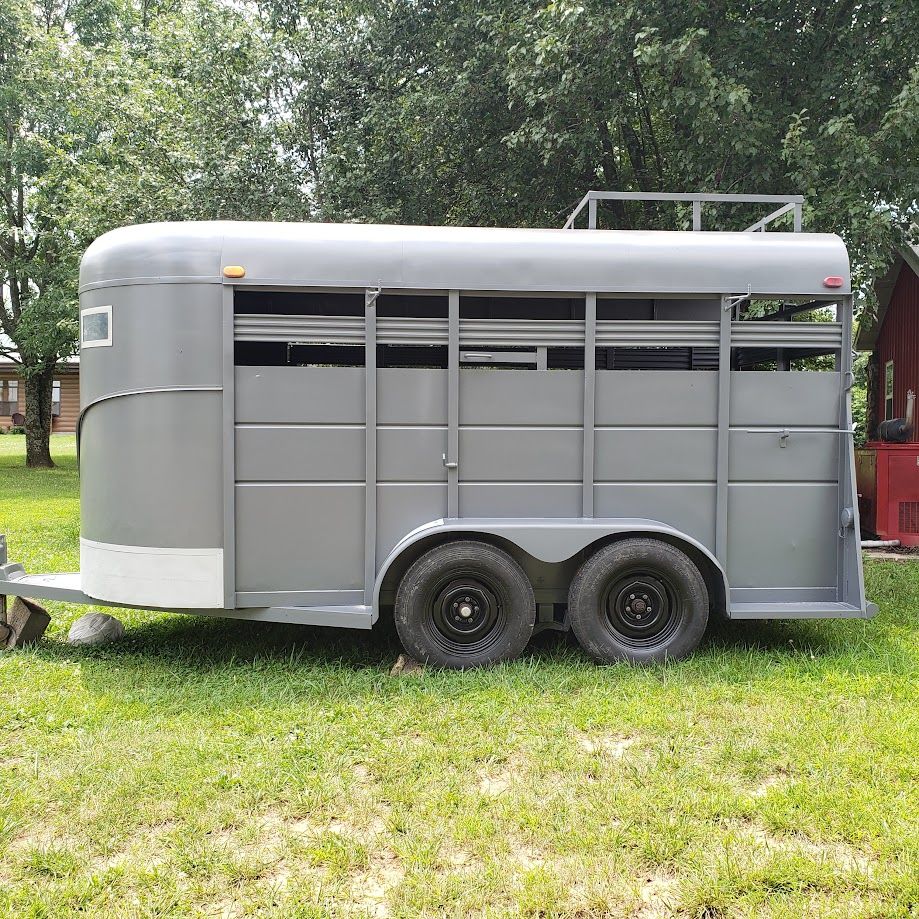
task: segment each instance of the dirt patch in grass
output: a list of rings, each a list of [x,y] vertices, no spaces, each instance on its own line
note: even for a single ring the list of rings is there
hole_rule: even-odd
[[[98,856],[90,860],[91,870],[103,872],[114,869],[128,869],[133,865],[141,866],[146,871],[158,868],[166,864],[170,837],[177,829],[178,825],[175,821],[169,820],[152,825],[148,825],[138,828],[129,839],[127,844],[108,854]]]
[[[679,882],[673,874],[661,871],[652,873],[644,876],[641,882],[638,893],[639,904],[634,914],[635,919],[666,919],[675,915],[674,911],[679,901]]]
[[[476,861],[475,856],[466,849],[459,847],[451,848],[441,851],[441,859],[451,870],[464,871],[474,866]]]
[[[816,861],[826,862],[846,872],[853,872],[868,876],[875,866],[872,858],[843,842],[817,842],[800,833],[788,834],[776,834],[755,821],[738,821],[734,827],[739,836],[753,844],[751,848],[762,857],[771,852],[786,854],[804,855]]]
[[[488,798],[495,798],[507,792],[513,787],[524,781],[527,774],[527,763],[521,758],[515,758],[481,771],[479,775],[478,789],[481,795]]]
[[[527,871],[543,867],[550,863],[548,853],[531,844],[513,838],[510,842],[510,852],[513,859],[520,869]]]
[[[10,840],[9,850],[15,853],[45,849],[55,845],[65,844],[69,842],[75,843],[76,839],[71,839],[46,827],[40,827],[19,833]]]
[[[352,772],[357,782],[363,785],[369,784],[373,782],[373,776],[369,767],[362,763],[358,763],[353,766]]]
[[[612,733],[597,736],[583,735],[578,738],[579,747],[589,754],[597,754],[610,759],[622,759],[632,746],[637,742],[638,738],[634,736],[625,734]]]
[[[755,787],[750,794],[754,798],[762,798],[766,796],[774,789],[780,788],[788,784],[789,778],[788,773],[782,769],[765,776]]]
[[[368,869],[357,874],[350,883],[350,889],[352,905],[358,907],[377,919],[386,919],[391,913],[386,901],[391,891],[401,883],[405,876],[405,869],[395,854],[386,849],[375,854]]]

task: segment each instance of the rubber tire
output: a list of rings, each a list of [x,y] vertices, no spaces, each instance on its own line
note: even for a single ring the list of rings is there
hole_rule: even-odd
[[[532,636],[536,618],[536,604],[532,585],[521,567],[507,552],[490,544],[473,540],[457,540],[436,546],[419,557],[403,576],[397,591],[394,614],[397,632],[407,654],[423,663],[447,669],[463,669],[487,666],[515,658],[523,652]],[[451,653],[439,645],[429,634],[429,629],[436,629],[426,598],[453,571],[470,570],[480,571],[489,582],[504,614],[502,623],[496,625],[502,632],[490,646],[480,652]]]
[[[596,660],[605,663],[624,661],[641,664],[677,660],[690,654],[699,644],[707,627],[709,612],[709,598],[704,578],[697,567],[685,553],[671,544],[652,538],[629,538],[602,547],[581,565],[570,585],[568,613],[571,627],[583,649]],[[659,573],[672,589],[680,609],[680,619],[674,631],[657,644],[649,647],[635,648],[619,639],[608,623],[606,612],[601,607],[607,585],[621,572],[637,564]]]

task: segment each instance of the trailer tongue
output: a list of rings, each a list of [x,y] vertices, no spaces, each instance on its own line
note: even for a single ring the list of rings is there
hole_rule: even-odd
[[[21,564],[8,562],[6,537],[0,533],[0,648],[10,649],[33,643],[43,635],[50,621],[50,617],[46,610],[32,600],[23,598],[57,599],[80,603],[95,603],[79,589],[80,574],[60,574],[28,576]],[[8,604],[7,596],[14,598],[12,604]]]

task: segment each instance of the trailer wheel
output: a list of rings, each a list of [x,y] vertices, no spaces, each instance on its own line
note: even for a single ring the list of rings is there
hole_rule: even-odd
[[[465,540],[446,543],[432,548],[413,563],[401,580],[395,601],[395,624],[406,653],[420,661],[441,667],[459,669],[489,665],[517,657],[526,647],[535,626],[536,607],[533,589],[525,573],[508,553],[487,543]]]
[[[569,619],[572,629],[585,651],[601,662],[627,661],[645,663],[679,659],[694,651],[703,636],[708,620],[709,599],[703,576],[687,555],[669,543],[650,538],[632,538],[606,545],[585,561],[576,574],[569,588]]]

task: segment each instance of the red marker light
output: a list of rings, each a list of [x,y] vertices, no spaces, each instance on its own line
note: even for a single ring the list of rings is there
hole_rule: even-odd
[[[843,278],[838,276],[829,276],[824,279],[823,283],[825,287],[830,288],[839,288],[843,286]]]

